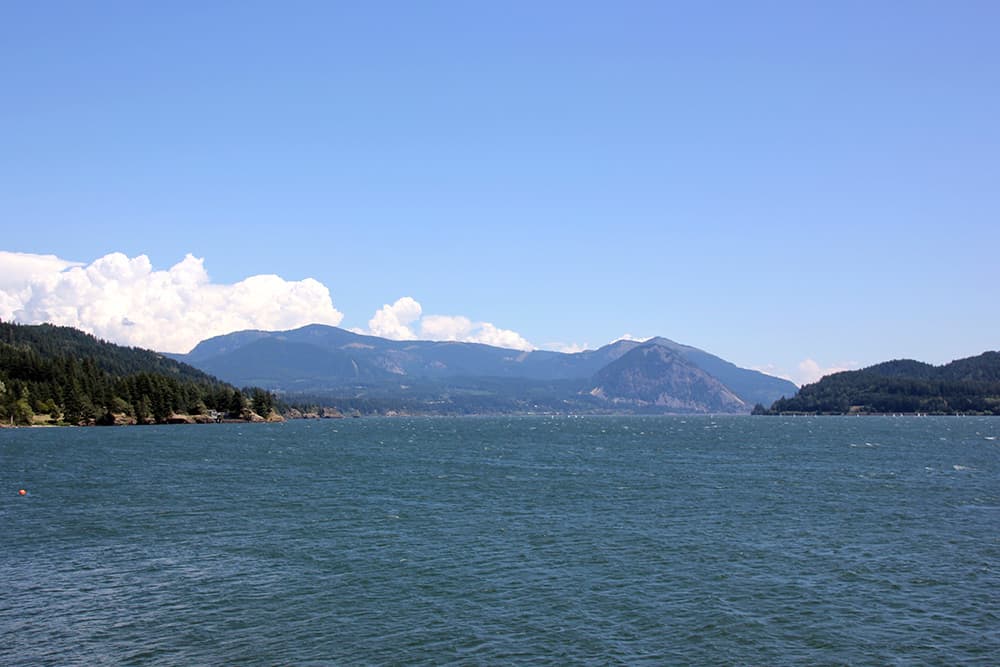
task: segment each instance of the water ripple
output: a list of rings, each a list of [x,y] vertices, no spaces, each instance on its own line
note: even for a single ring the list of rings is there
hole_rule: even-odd
[[[1000,547],[994,518],[1000,503],[1000,449],[994,446],[998,420],[667,418],[362,419],[248,427],[21,430],[0,432],[0,489],[31,488],[29,497],[0,496],[1,573],[7,589],[0,598],[0,663],[43,665],[583,664],[588,665],[728,664],[990,664],[1000,650],[996,596],[1000,579]]]

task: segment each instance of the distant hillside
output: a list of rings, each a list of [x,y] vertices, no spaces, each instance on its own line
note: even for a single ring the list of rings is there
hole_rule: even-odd
[[[664,346],[681,355],[688,361],[718,380],[748,405],[759,403],[769,404],[778,398],[791,395],[797,391],[797,387],[788,380],[767,375],[758,371],[742,368],[732,363],[694,347],[683,345],[662,337],[656,337],[647,342]]]
[[[321,349],[311,344],[273,338],[259,338],[219,356],[201,362],[204,368],[216,376],[230,378],[240,385],[260,385],[280,387],[287,391],[296,390],[310,390],[332,386],[352,386],[359,383],[376,383],[388,380],[394,376],[390,371],[363,360],[359,363],[351,353],[338,349]]]
[[[497,410],[629,411],[634,410],[744,412],[755,402],[770,402],[797,391],[793,383],[736,366],[701,350],[660,338],[645,343],[621,340],[598,349],[569,354],[550,351],[521,351],[472,343],[429,341],[398,341],[357,334],[327,325],[310,325],[296,330],[277,332],[245,331],[207,339],[186,355],[171,355],[238,385],[255,384],[289,394],[306,394],[313,398],[330,397],[363,401],[378,399],[385,406],[396,400],[409,411],[422,404],[429,411],[444,411]],[[690,366],[718,383],[717,391],[737,398],[699,401],[687,395],[672,402],[666,398],[672,368],[657,368],[667,375],[649,381],[663,381],[663,397],[651,400],[635,395],[606,393],[617,383],[610,383],[602,399],[590,394],[596,375],[604,368],[645,345],[663,348],[677,357],[677,369]],[[680,391],[684,381],[673,387]]]
[[[747,404],[719,381],[659,340],[655,339],[632,350],[599,371],[594,378],[595,387],[589,393],[617,404],[630,404],[640,408],[653,407],[684,413],[722,413],[743,412],[748,410]]]
[[[945,414],[961,413],[1000,414],[1000,352],[986,352],[979,356],[957,360],[942,366],[936,366],[912,360],[893,360],[855,371],[846,371],[826,376],[816,383],[802,387],[794,397],[776,401],[769,410],[759,410],[755,412],[834,414],[859,413],[912,413]]]
[[[22,325],[0,322],[0,421],[9,424],[31,424],[39,421],[57,423],[162,423],[183,415],[204,417],[212,412],[239,417],[247,415],[251,407],[267,415],[273,406],[273,396],[259,389],[250,390],[249,395],[193,367],[148,350],[114,345],[72,328],[49,325]]]

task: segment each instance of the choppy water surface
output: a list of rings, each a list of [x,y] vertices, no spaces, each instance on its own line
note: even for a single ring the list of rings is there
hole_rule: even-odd
[[[1000,418],[484,418],[369,419],[261,425],[3,430],[0,442],[0,664],[47,665],[604,664],[996,664],[1000,646]]]

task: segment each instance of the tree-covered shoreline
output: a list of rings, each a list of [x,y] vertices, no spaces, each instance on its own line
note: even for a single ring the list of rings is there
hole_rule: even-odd
[[[174,361],[152,351],[115,345],[75,329],[50,325],[21,325],[0,321],[0,422],[6,425],[59,424],[64,425],[157,424],[176,422],[211,422],[226,419],[255,420],[272,416],[275,406],[274,395],[257,387],[238,389],[188,365]]]
[[[915,414],[939,415],[960,414],[1000,415],[1000,352],[986,352],[978,356],[957,360],[939,367],[912,360],[898,360],[886,362],[860,370],[831,374],[812,384],[803,386],[795,396],[778,400],[768,408],[761,405],[755,407],[753,414]]]

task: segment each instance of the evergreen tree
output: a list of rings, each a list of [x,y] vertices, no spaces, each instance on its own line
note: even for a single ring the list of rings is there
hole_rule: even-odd
[[[190,367],[149,351],[115,346],[73,329],[48,325],[16,325],[0,321],[0,420],[30,423],[34,414],[49,414],[68,423],[114,422],[113,414],[132,413],[138,421],[165,421],[174,412],[203,413],[210,409],[244,418],[248,407],[246,396],[235,388]],[[262,390],[247,388],[246,393],[255,398],[254,409],[264,410],[273,405],[273,397]]]
[[[235,418],[242,418],[247,408],[247,401],[243,394],[237,389],[232,392],[227,408],[229,415]]]
[[[251,401],[255,412],[262,417],[267,418],[270,414],[273,408],[274,400],[272,395],[268,392],[258,387],[250,389]]]

